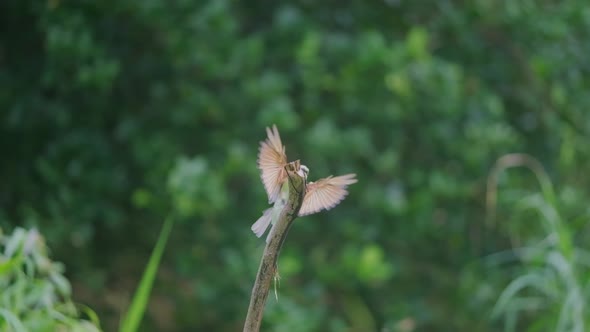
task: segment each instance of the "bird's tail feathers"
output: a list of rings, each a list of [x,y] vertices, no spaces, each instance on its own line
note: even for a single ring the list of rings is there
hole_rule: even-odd
[[[261,237],[263,235],[270,224],[272,219],[272,208],[269,208],[263,212],[263,215],[252,225],[251,229],[257,237]]]

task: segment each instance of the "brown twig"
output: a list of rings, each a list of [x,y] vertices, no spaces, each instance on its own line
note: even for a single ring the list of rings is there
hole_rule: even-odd
[[[297,174],[300,162],[296,161],[285,166],[289,179],[289,197],[286,205],[281,212],[279,218],[272,227],[272,231],[266,245],[252,292],[248,311],[243,330],[245,332],[255,332],[259,331],[262,319],[266,301],[272,280],[276,273],[278,257],[282,246],[286,238],[289,229],[292,223],[297,216],[302,203],[305,191],[305,179]]]

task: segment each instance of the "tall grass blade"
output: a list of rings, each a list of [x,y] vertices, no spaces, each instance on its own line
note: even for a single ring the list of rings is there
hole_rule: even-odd
[[[134,296],[130,307],[123,319],[119,329],[120,332],[136,332],[138,329],[146,309],[149,299],[151,291],[161,258],[171,231],[174,221],[172,217],[168,217],[164,223],[156,244],[150,258],[143,275],[139,286]]]

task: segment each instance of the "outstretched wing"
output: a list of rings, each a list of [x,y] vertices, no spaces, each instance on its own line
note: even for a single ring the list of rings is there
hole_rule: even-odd
[[[287,175],[284,167],[288,161],[285,152],[285,148],[282,144],[277,127],[273,125],[272,130],[267,127],[267,139],[260,144],[258,159],[258,167],[261,171],[261,178],[269,199],[269,203],[274,203],[278,197],[280,193],[282,183],[285,181]]]
[[[299,216],[303,216],[316,213],[322,210],[328,210],[339,204],[345,197],[348,193],[347,186],[357,182],[356,175],[354,174],[348,174],[343,176],[333,177],[331,176],[317,181],[308,183],[306,193],[301,207],[299,212]]]

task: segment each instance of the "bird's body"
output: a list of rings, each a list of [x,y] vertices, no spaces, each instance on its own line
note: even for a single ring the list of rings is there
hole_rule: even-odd
[[[261,178],[269,199],[269,203],[274,204],[272,208],[265,210],[262,215],[251,227],[252,231],[259,237],[265,232],[268,227],[277,221],[281,212],[289,198],[289,182],[286,169],[287,159],[285,148],[282,144],[277,128],[273,125],[272,130],[267,128],[267,139],[261,143],[258,159],[258,167],[261,171]],[[302,204],[298,214],[302,216],[316,213],[322,210],[328,210],[339,204],[347,194],[347,186],[357,182],[355,173],[342,176],[322,178],[316,182],[307,182]],[[309,170],[305,165],[300,165],[299,161],[294,162],[297,174],[306,180]]]

